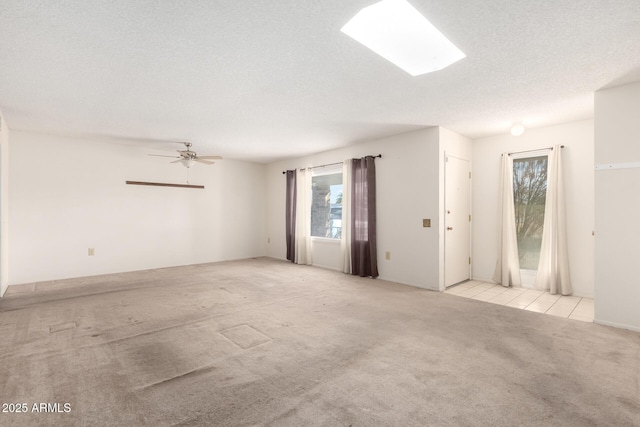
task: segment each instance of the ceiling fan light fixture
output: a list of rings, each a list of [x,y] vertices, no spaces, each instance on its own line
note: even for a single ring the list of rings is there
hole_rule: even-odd
[[[180,160],[180,164],[181,162],[186,168],[190,168],[193,164],[193,159],[189,158],[190,159],[184,158]]]
[[[157,154],[148,154],[151,156],[176,158],[178,159],[171,162],[169,162],[173,164],[180,163],[187,168],[190,168],[196,162],[208,165],[212,165],[216,163],[212,161],[212,159],[223,160],[222,156],[212,155],[198,156],[196,152],[190,150],[192,143],[185,142],[186,150],[176,150],[179,155],[177,156],[172,156]]]
[[[413,76],[424,74],[442,69],[467,56],[449,40],[415,8],[405,0],[383,0],[359,11],[347,24],[342,27],[341,31]]]

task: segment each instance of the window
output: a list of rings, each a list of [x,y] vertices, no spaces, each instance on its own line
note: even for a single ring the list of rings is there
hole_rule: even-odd
[[[334,169],[329,171],[325,170],[316,174],[315,171],[312,180],[312,196],[311,219],[311,236],[336,239],[340,239],[342,227],[342,174],[341,168],[338,170]]]
[[[516,230],[520,266],[521,270],[537,270],[539,261],[545,210],[547,183],[547,169],[548,157],[546,155],[533,157],[513,159],[513,183]]]

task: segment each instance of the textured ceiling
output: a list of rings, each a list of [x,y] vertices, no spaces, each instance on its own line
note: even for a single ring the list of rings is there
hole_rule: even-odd
[[[414,78],[340,32],[340,28],[359,10],[376,0],[231,0],[227,1],[113,0],[3,0],[0,9],[0,108],[11,128],[69,134],[135,138],[153,142],[190,140],[198,152],[263,162],[316,152],[423,127],[440,125],[472,138],[507,132],[512,121],[522,121],[531,128],[587,118],[593,116],[593,92],[605,86],[640,80],[640,0],[439,0],[408,0],[468,56],[443,70]]]

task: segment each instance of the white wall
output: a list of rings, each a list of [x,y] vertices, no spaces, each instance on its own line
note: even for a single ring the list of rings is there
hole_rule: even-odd
[[[110,141],[56,136],[15,131],[11,133],[10,183],[10,284],[16,284],[144,269],[209,262],[265,255],[265,165],[223,159],[212,166],[196,165],[189,170],[191,184],[205,184],[205,190],[125,185],[125,180],[186,183],[187,169],[179,164],[169,164],[170,159],[147,156],[151,151],[138,145],[133,141]],[[88,256],[89,247],[95,248],[95,257]]]
[[[588,120],[544,128],[528,129],[522,136],[514,137],[508,134],[474,140],[473,145],[472,203],[473,211],[473,247],[472,260],[473,278],[480,280],[492,281],[497,256],[498,240],[498,212],[500,165],[501,153],[545,148],[558,144],[565,146],[563,153],[565,186],[567,196],[566,205],[568,225],[567,230],[571,275],[575,296],[594,297],[594,239],[592,235],[594,228],[594,140],[593,121]]]
[[[640,167],[631,169],[597,170],[595,174],[595,222],[596,226],[595,267],[595,322],[636,330],[640,330],[640,280],[638,276],[638,260],[640,253],[640,198],[637,193],[640,182]],[[601,165],[640,162],[640,82],[599,91],[595,95],[595,165]]]
[[[267,226],[270,243],[267,248],[269,256],[282,259],[286,257],[285,228],[285,185],[284,170],[337,162],[350,158],[382,154],[382,159],[376,159],[377,185],[378,256],[380,278],[429,289],[440,289],[439,267],[440,263],[440,181],[440,164],[442,159],[439,142],[440,128],[434,127],[423,130],[392,136],[306,157],[271,163],[267,169],[268,193]],[[313,243],[314,264],[340,269],[339,243],[323,241]],[[422,218],[432,218],[432,228],[422,228]],[[455,145],[456,138],[448,134],[451,146]],[[385,251],[391,251],[391,260],[385,260]]]
[[[9,255],[8,219],[9,211],[9,199],[8,201],[9,190],[9,128],[0,111],[0,297],[3,295],[7,288],[9,281]]]

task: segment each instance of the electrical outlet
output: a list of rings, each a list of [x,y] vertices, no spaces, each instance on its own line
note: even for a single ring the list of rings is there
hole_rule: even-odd
[[[390,260],[391,258],[391,253],[390,251],[386,251],[385,254],[385,258],[386,260]]]
[[[95,256],[95,248],[88,248],[88,256]]]

